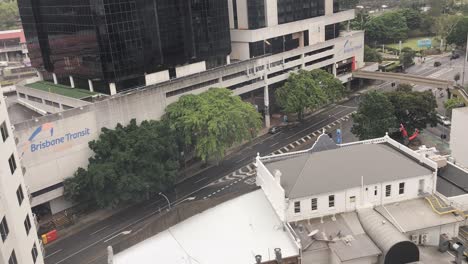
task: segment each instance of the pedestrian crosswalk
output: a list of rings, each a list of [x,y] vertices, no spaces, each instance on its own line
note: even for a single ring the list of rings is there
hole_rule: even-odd
[[[454,69],[450,67],[446,68],[444,68],[426,77],[433,78],[438,78],[452,71]]]

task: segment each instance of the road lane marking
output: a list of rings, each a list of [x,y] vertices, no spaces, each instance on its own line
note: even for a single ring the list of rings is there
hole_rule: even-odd
[[[44,259],[45,259],[54,255],[62,251],[64,249],[60,249],[56,251],[45,256]]]
[[[91,235],[93,235],[99,233],[99,232],[104,230],[105,229],[106,229],[110,226],[106,226],[90,234]]]
[[[208,177],[204,177],[200,179],[193,183],[198,183],[206,179]]]
[[[280,142],[279,141],[275,143],[270,146],[271,147],[273,147],[279,144]]]

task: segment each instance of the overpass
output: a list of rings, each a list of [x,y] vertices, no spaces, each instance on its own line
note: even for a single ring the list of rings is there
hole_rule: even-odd
[[[398,73],[388,72],[380,72],[360,71],[356,71],[352,73],[354,78],[358,78],[376,80],[390,81],[402,83],[408,83],[418,85],[429,86],[437,88],[451,88],[455,82],[447,80],[438,79],[415,75],[409,74]]]

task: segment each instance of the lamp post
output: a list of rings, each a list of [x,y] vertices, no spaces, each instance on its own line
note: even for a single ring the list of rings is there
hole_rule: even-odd
[[[161,192],[157,193],[161,196],[162,196],[167,200],[168,204],[168,210],[172,209],[171,208],[171,204],[170,201],[166,195],[165,195]]]

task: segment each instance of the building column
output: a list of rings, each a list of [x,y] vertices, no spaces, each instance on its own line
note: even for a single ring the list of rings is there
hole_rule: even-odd
[[[69,76],[70,82],[70,86],[73,88],[75,88],[75,85],[74,80],[72,76]]]
[[[268,128],[271,126],[270,122],[270,118],[269,101],[269,89],[267,84],[264,88],[264,98],[265,110],[264,108],[265,114],[265,127]]]
[[[52,73],[53,79],[54,84],[58,84],[58,82],[57,77],[55,73]]]
[[[110,93],[110,95],[115,95],[117,93],[116,90],[116,84],[114,83],[109,83]]]
[[[337,77],[337,64],[335,63],[334,62],[332,72],[335,77]]]
[[[89,90],[92,92],[94,92],[93,84],[92,80],[88,79]]]
[[[8,52],[5,52],[6,60],[8,63],[9,61],[9,57]]]
[[[227,55],[226,59],[226,63],[227,65],[231,64],[230,55]]]

